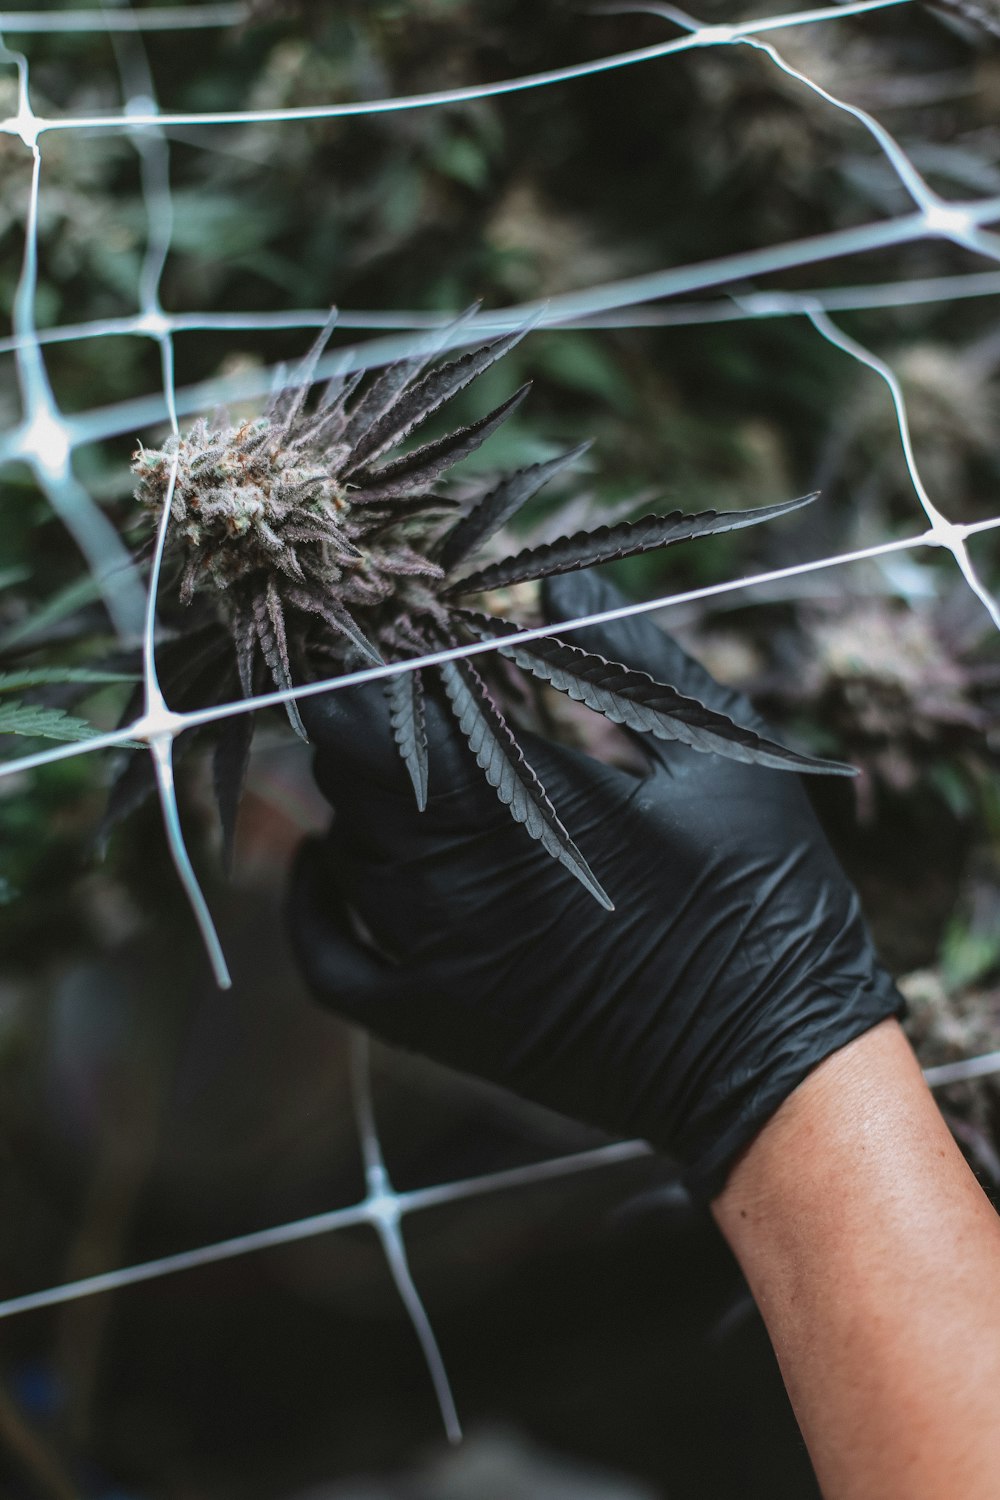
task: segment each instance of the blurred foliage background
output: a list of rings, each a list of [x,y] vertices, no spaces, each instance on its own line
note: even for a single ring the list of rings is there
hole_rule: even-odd
[[[815,1494],[759,1323],[715,1234],[671,1194],[668,1165],[644,1162],[414,1218],[413,1261],[474,1439],[457,1457],[442,1457],[428,1383],[372,1233],[362,1229],[4,1323],[0,1371],[0,1462],[10,1496],[176,1496],[639,1497]],[[110,764],[97,754],[0,781],[0,1293],[18,1293],[356,1200],[362,1190],[339,1025],[309,1007],[283,943],[282,875],[298,837],[324,820],[303,753],[275,718],[256,751],[231,883],[221,881],[205,768],[194,750],[181,769],[184,825],[237,978],[233,995],[215,994],[150,805],[96,847]],[[907,208],[898,181],[867,135],[745,48],[680,56],[492,100],[347,120],[171,130],[174,230],[161,293],[169,311],[459,310],[478,298],[488,308],[874,220]],[[786,736],[860,765],[857,785],[809,786],[912,1007],[911,1028],[926,1062],[1000,1047],[1000,662],[995,634],[950,559],[923,550],[666,610],[662,617],[717,674],[750,690]],[[468,420],[530,377],[532,397],[475,460],[480,471],[532,462],[592,436],[586,465],[540,499],[524,525],[536,535],[643,509],[751,507],[821,488],[818,504],[780,523],[617,565],[623,588],[647,598],[915,533],[922,526],[885,388],[798,318],[534,332],[447,414]],[[254,1],[242,22],[218,31],[150,33],[146,47],[163,110],[261,109],[413,93],[527,74],[664,40],[670,26],[655,14],[596,14],[558,0]],[[833,25],[781,32],[781,51],[811,77],[881,118],[944,195],[1000,193],[1000,53],[989,31],[911,4]],[[839,314],[840,325],[894,363],[909,402],[917,452],[931,495],[951,519],[970,521],[998,514],[1000,322],[984,298]],[[0,471],[0,673],[35,674],[18,702],[110,727],[122,711],[128,684],[37,679],[124,665],[77,549],[24,468]],[[116,133],[78,131],[43,137],[38,318],[43,328],[135,313],[147,227],[134,144]],[[443,1180],[571,1150],[590,1135],[413,1062],[380,1059],[377,1096],[390,1170],[402,1187]],[[122,107],[118,59],[109,36],[97,32],[24,37],[35,111],[88,115]],[[70,415],[160,389],[154,342],[122,335],[48,344],[44,354],[58,405]],[[930,241],[782,274],[759,288],[897,282],[984,269],[982,258]],[[182,332],[176,339],[178,385],[298,358],[312,335],[293,328],[267,333]],[[159,428],[77,448],[74,470],[125,538],[139,541],[128,463],[137,439],[161,441]],[[0,298],[8,323],[21,265],[31,157],[17,138],[0,134]],[[947,1090],[944,1109],[989,1191],[1000,1187],[1000,1096],[989,1082]],[[12,354],[1,353],[0,415],[12,427],[20,413]],[[1000,581],[990,532],[973,552],[988,583]],[[16,110],[15,68],[2,67],[0,115]],[[704,0],[701,19],[738,19],[733,0]],[[0,731],[0,753],[14,756],[43,742]]]

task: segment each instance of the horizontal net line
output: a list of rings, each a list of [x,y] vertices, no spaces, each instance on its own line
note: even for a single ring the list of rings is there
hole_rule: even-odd
[[[109,617],[120,637],[134,632],[143,616],[144,600],[130,554],[110,521],[73,474],[71,463],[72,442],[52,392],[44,360],[36,338],[36,299],[38,276],[38,223],[42,154],[36,140],[31,145],[32,167],[25,218],[25,235],[20,272],[14,294],[12,314],[13,329],[20,341],[14,357],[23,417],[18,429],[22,457],[29,463],[38,486],[75,541],[101,593]],[[17,67],[19,111],[29,111],[28,64],[22,53],[12,52],[0,41],[0,57]],[[113,588],[108,581],[112,570],[121,570]]]
[[[1000,1074],[1000,1049],[968,1058],[923,1069],[925,1079],[931,1088],[942,1087]]]
[[[791,26],[816,24],[908,4],[913,0],[855,0],[851,3],[790,13],[723,26],[707,25],[686,36],[576,64],[486,84],[462,86],[419,94],[327,105],[299,106],[267,110],[184,112],[134,112],[128,115],[98,115],[67,117],[32,116],[35,136],[53,131],[78,130],[121,130],[149,124],[164,128],[268,124],[377,115],[481,100],[563,83],[689,51],[729,44],[742,37]],[[17,119],[0,120],[0,131],[21,134]]]
[[[463,659],[507,647],[651,612],[838,566],[877,558],[923,546],[941,547],[945,545],[932,529],[917,535],[872,545],[834,556],[816,559],[644,601],[633,601],[614,608],[522,630],[505,636],[466,643],[405,660],[348,672],[328,679],[219,704],[205,709],[155,715],[148,721],[141,718],[131,724],[84,741],[57,746],[47,750],[0,763],[0,777],[35,769],[51,762],[124,745],[131,740],[155,741],[219,720],[382,679],[403,672]],[[974,524],[977,531],[1000,528],[1000,517]]]
[[[347,1227],[376,1223],[386,1211],[386,1199],[392,1203],[391,1213],[399,1217],[487,1194],[541,1183],[603,1167],[610,1167],[657,1154],[647,1141],[628,1140],[495,1172],[415,1189],[368,1194],[357,1203],[198,1247],[0,1301],[0,1319],[118,1290],[171,1275],[312,1238]],[[924,1068],[923,1076],[932,1089],[1000,1073],[1000,1050],[951,1063]]]
[[[144,1262],[0,1301],[0,1319],[118,1290],[173,1274],[319,1236],[342,1228],[373,1222],[371,1203],[375,1203],[377,1216],[379,1200],[366,1198],[357,1203]],[[595,1168],[608,1167],[656,1154],[646,1141],[631,1140],[509,1169],[422,1188],[391,1193],[400,1215],[442,1206],[483,1194],[540,1183]],[[1000,1073],[1000,1050],[922,1069],[924,1077],[930,1088],[940,1088]]]
[[[145,138],[163,141],[163,130],[191,125],[234,125],[373,114],[489,96],[563,81],[685,50],[741,44],[763,51],[785,73],[860,122],[876,140],[920,212],[890,224],[909,224],[904,233],[881,239],[882,227],[874,226],[820,259],[936,236],[996,259],[999,241],[979,227],[1000,215],[1000,199],[952,204],[937,197],[895,140],[872,116],[840,100],[784,61],[771,45],[750,38],[752,34],[858,14],[907,0],[863,0],[857,4],[771,17],[734,26],[705,26],[665,6],[645,7],[692,28],[688,38],[570,68],[489,85],[395,99],[307,109],[232,112],[181,116],[126,105],[123,116],[47,120],[32,113],[25,91],[18,116],[0,126],[23,140],[38,155],[38,138],[47,131],[83,129],[129,130],[137,144]],[[366,1071],[356,1102],[358,1128],[364,1157],[367,1193],[361,1204],[125,1269],[0,1303],[0,1317],[120,1287],[362,1222],[376,1229],[396,1285],[425,1353],[449,1436],[460,1431],[443,1362],[409,1268],[399,1223],[403,1214],[505,1187],[519,1186],[649,1152],[645,1143],[629,1142],[550,1161],[401,1194],[392,1189],[379,1146]],[[902,390],[890,368],[830,323],[826,313],[848,309],[834,299],[851,295],[851,290],[834,288],[809,301],[808,294],[749,292],[707,308],[681,307],[648,309],[632,318],[661,324],[796,314],[808,315],[820,334],[888,382],[908,470],[931,527],[922,535],[617,609],[504,637],[503,644],[559,633],[762,584],[784,580],[845,562],[881,557],[923,546],[945,547],[954,556],[970,585],[989,607],[990,601],[972,566],[963,542],[967,536],[999,526],[1000,518],[955,527],[935,508],[922,484],[912,449]],[[171,755],[173,740],[183,729],[296,698],[499,647],[501,641],[488,641],[315,684],[180,716],[169,712],[157,683],[154,647],[154,612],[157,579],[170,512],[168,491],[151,574],[144,633],[145,714],[135,724],[102,739],[105,747],[137,736],[153,754],[170,849],[198,920],[218,977],[228,980],[220,945],[184,845],[174,789]],[[166,316],[159,305],[158,288],[169,239],[169,181],[162,178],[156,190],[144,189],[150,234],[142,281],[142,311],[132,320],[107,320],[97,337],[123,331],[157,339],[163,359],[163,389],[157,422],[166,414],[177,434],[179,405],[174,382],[171,339],[186,315]],[[73,445],[92,440],[98,412],[67,418],[42,400],[43,387],[39,378],[25,412],[15,456],[30,458],[44,486],[45,467],[52,468],[46,443],[57,442],[65,471]],[[627,326],[624,310],[654,299],[648,277],[561,297],[557,315],[550,305],[537,304],[549,326]],[[131,12],[66,12],[74,24],[91,18],[95,29],[137,32],[155,16],[163,29],[184,24],[225,24],[248,13],[242,6],[204,6],[196,8],[163,7],[136,15]],[[806,265],[812,257],[798,243],[727,258],[728,281],[790,266]],[[31,322],[4,345],[36,359],[41,373],[40,343],[59,341],[58,329],[40,337],[34,327],[34,284],[25,271],[18,292],[30,306]],[[660,279],[660,297],[722,284],[704,279],[704,266],[652,274]],[[927,1072],[941,1082],[981,1075],[1000,1066],[1000,1053]],[[386,359],[386,343],[375,341],[353,355],[362,362],[346,368],[368,368]],[[60,752],[49,751],[0,768],[0,774],[61,758]],[[309,326],[301,312],[258,327]],[[377,321],[392,316],[372,314],[356,327],[400,327],[398,322]],[[913,292],[896,284],[891,290],[890,305],[913,300]],[[473,342],[500,314],[481,315],[477,332],[460,342]],[[65,749],[65,753],[82,753],[100,746],[98,740]],[[588,311],[571,313],[572,297],[583,297]],[[339,370],[345,369],[344,354],[338,351],[328,362]],[[132,89],[132,99],[152,98],[152,88]],[[924,286],[937,286],[960,278],[925,279]],[[869,298],[878,295],[878,288],[854,289]],[[233,398],[233,382],[216,399]],[[271,381],[251,394],[266,395]],[[615,302],[624,287],[630,300]],[[157,245],[155,227],[159,215],[161,233]],[[961,278],[980,287],[982,278]],[[435,324],[412,322],[412,330]],[[33,241],[36,227],[29,221],[29,236]],[[225,12],[227,21],[208,19]],[[635,295],[644,280],[646,295]],[[521,322],[527,309],[514,310]],[[771,258],[754,262],[754,254]]]
[[[116,1290],[255,1252],[281,1246],[372,1221],[371,1203],[379,1199],[366,1197],[355,1204],[133,1265],[0,1301],[0,1319]],[[401,1215],[445,1205],[487,1193],[533,1185],[591,1169],[611,1166],[656,1154],[647,1141],[630,1140],[483,1175],[391,1194]],[[923,1076],[932,1089],[1000,1073],[1000,1050],[954,1062],[923,1068]]]
[[[150,31],[169,31],[227,27],[241,23],[250,17],[250,7],[242,3],[221,3],[217,4],[167,6],[140,10],[65,10],[58,12],[0,11],[0,32],[23,34],[98,32],[132,33]]]
[[[915,213],[675,268],[671,268],[509,307],[486,316],[487,327],[506,317],[516,327],[535,317],[539,329],[578,318],[811,264],[910,243],[926,236],[926,213]],[[62,419],[73,447],[156,425],[166,414],[162,396],[146,395]],[[266,397],[273,388],[276,370],[267,368],[230,377],[212,379],[177,390],[177,415],[189,416],[224,402]],[[316,379],[378,367],[419,353],[424,345],[417,333],[372,339],[361,345],[346,346],[321,359],[316,371]],[[484,329],[476,314],[442,339],[442,351],[475,343]],[[25,433],[22,427],[0,439],[0,463],[25,457]],[[975,203],[977,213],[1000,219],[1000,197]]]
[[[373,1222],[374,1217],[368,1197],[355,1204],[231,1238],[208,1245],[159,1257],[127,1267],[0,1301],[0,1319],[147,1282],[168,1275],[305,1240],[339,1229]],[[477,1196],[611,1165],[649,1155],[652,1149],[646,1142],[634,1141],[613,1144],[520,1167],[424,1188],[393,1193],[401,1215]]]
[[[597,313],[577,319],[547,323],[544,331],[576,331],[699,325],[705,323],[805,316],[815,307],[830,312],[881,310],[1000,295],[1000,270],[842,287],[813,288],[799,292],[768,291],[735,293],[721,299],[609,313]],[[258,332],[322,328],[329,319],[330,309],[307,309],[220,313],[197,311],[174,313],[160,312],[154,321],[145,312],[38,330],[37,341],[42,346],[107,337],[158,337],[163,329],[174,335],[209,331]],[[404,310],[338,309],[337,327],[350,330],[429,331],[447,328],[458,315]],[[486,311],[478,315],[476,326],[483,336],[510,332],[518,325],[512,313]],[[17,334],[0,338],[0,354],[15,352],[23,340]]]

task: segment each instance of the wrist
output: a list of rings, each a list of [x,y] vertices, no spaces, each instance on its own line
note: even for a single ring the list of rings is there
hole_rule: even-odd
[[[895,1018],[881,1021],[824,1058],[786,1098],[734,1163],[724,1188],[713,1201],[712,1210],[720,1224],[728,1224],[738,1211],[739,1221],[773,1215],[800,1192],[825,1194],[826,1177],[817,1182],[817,1164],[835,1159],[843,1169],[858,1166],[857,1157],[869,1157],[873,1137],[885,1148],[898,1124],[897,1113],[881,1109],[885,1069],[888,1064],[897,1083],[901,1073],[910,1087],[918,1083],[923,1092],[919,1068]]]
[[[995,1443],[1000,1373],[1000,1232],[996,1215],[955,1148],[897,1022],[887,1020],[823,1061],[787,1099],[736,1164],[712,1211],[744,1269],[773,1341],[791,1398],[825,1495],[834,1500],[933,1500],[955,1495],[977,1500],[1000,1493],[1000,1454]]]

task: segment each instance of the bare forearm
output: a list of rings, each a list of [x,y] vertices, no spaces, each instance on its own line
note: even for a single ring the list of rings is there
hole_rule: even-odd
[[[990,1500],[1000,1495],[1000,1222],[950,1138],[897,1023],[885,1022],[826,1060],[782,1106],[739,1162],[712,1210],[743,1267],[768,1328],[824,1494],[830,1500]]]

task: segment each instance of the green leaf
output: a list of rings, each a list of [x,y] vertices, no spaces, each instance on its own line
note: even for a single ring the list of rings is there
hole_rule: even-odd
[[[84,720],[68,715],[64,710],[34,705],[26,705],[16,701],[0,705],[0,734],[15,734],[64,741],[81,741],[100,736],[103,732]]]
[[[104,684],[120,682],[135,682],[141,680],[136,674],[127,674],[68,667],[28,669],[0,674],[0,693],[19,692],[41,686],[65,684]]]

